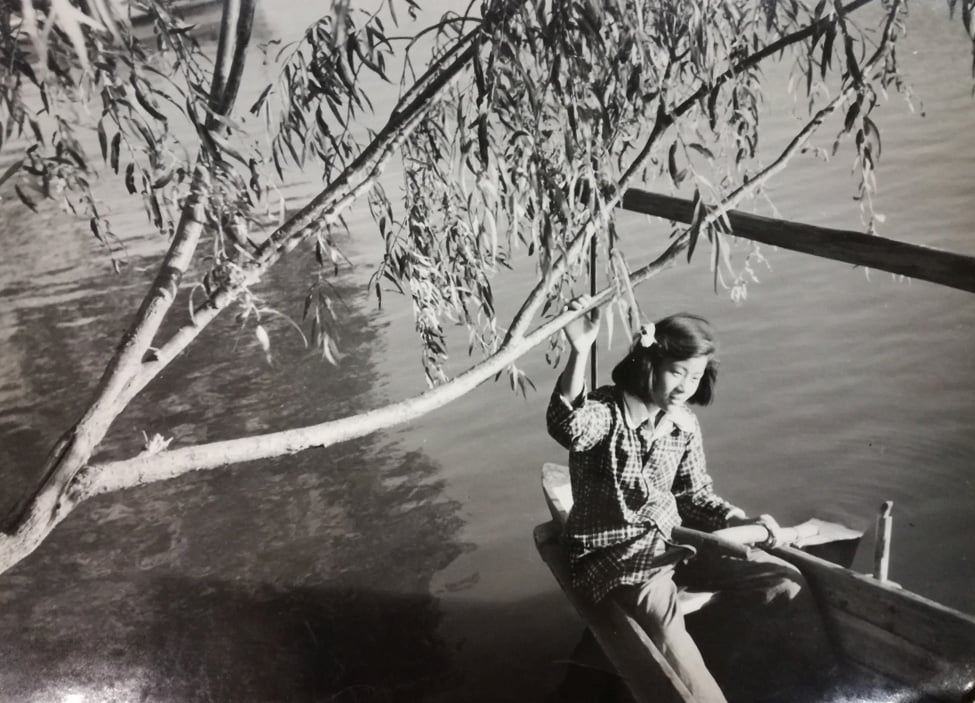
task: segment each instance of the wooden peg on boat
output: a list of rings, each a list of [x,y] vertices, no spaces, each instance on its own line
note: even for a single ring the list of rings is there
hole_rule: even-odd
[[[874,577],[881,582],[888,582],[892,528],[892,514],[893,501],[885,501],[882,505],[878,516],[874,560]]]

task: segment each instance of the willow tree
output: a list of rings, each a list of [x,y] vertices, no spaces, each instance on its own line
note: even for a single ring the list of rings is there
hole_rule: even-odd
[[[872,110],[890,92],[906,89],[898,72],[897,43],[910,21],[906,0],[563,0],[490,0],[405,36],[405,15],[416,16],[415,0],[375,0],[366,10],[339,0],[293,44],[277,50],[280,71],[252,106],[236,106],[235,95],[249,47],[254,0],[225,0],[216,59],[205,58],[188,27],[160,0],[134,0],[127,7],[153,26],[151,41],[137,39],[127,15],[110,0],[5,0],[0,6],[0,113],[5,141],[14,138],[23,155],[0,178],[4,196],[15,195],[31,210],[44,198],[60,201],[111,253],[114,239],[110,217],[92,191],[97,182],[114,179],[143,204],[150,222],[170,242],[151,286],[111,359],[84,414],[61,435],[0,534],[0,572],[24,558],[81,500],[204,469],[329,445],[418,417],[507,372],[515,389],[527,383],[515,362],[528,350],[556,335],[574,313],[559,312],[593,253],[610,284],[593,298],[593,305],[612,302],[624,327],[638,314],[632,288],[686,253],[709,250],[715,274],[739,296],[747,282],[748,256],[730,258],[728,210],[759,193],[824,124],[856,165],[866,222],[882,140]],[[412,300],[422,367],[431,388],[421,395],[332,422],[208,444],[178,447],[157,436],[139,456],[97,462],[92,459],[113,419],[224,310],[235,309],[266,348],[271,346],[252,287],[290,252],[319,259],[317,283],[325,285],[340,251],[343,212],[364,197],[386,247],[370,289],[398,291]],[[614,213],[628,187],[656,182],[695,193],[691,224],[675,225],[670,239],[653,260],[635,261],[614,229]],[[764,65],[784,61],[792,75],[788,88],[808,110],[783,152],[769,156],[758,151]],[[265,213],[278,209],[277,183],[295,166],[320,168],[326,177],[321,192],[273,227]],[[534,262],[535,283],[523,292],[512,319],[499,319],[494,303],[495,276],[519,257]],[[304,302],[307,339],[328,360],[335,360],[335,317],[326,295],[313,289]],[[398,87],[399,101],[374,132],[357,127],[373,104],[367,75]],[[445,374],[448,328],[467,327],[471,366],[452,378]],[[192,320],[163,337],[159,327],[176,299],[190,300]],[[403,163],[402,198],[392,199],[379,178],[394,159]],[[975,0],[947,1],[972,38]],[[210,258],[203,275],[183,277],[201,250]],[[413,56],[423,36],[435,44],[424,64]],[[86,154],[81,141],[97,134],[101,155]],[[254,140],[255,125],[266,131],[266,140]]]

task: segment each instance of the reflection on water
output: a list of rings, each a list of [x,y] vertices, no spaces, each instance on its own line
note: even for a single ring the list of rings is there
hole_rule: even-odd
[[[322,700],[363,688],[351,700],[416,700],[437,688],[448,666],[447,653],[436,633],[440,611],[424,587],[432,572],[459,552],[451,537],[457,527],[455,505],[440,500],[437,483],[424,484],[433,468],[421,458],[357,443],[316,457],[322,466],[294,467],[284,460],[257,473],[244,469],[213,479],[192,480],[120,501],[97,501],[6,581],[3,599],[3,690],[8,700],[50,700],[50,692],[72,688],[94,692],[130,677],[147,700],[199,701],[214,700]],[[352,479],[340,468],[356,465],[364,454],[372,461]]]
[[[437,468],[420,451],[404,452],[394,443],[375,436],[303,455],[168,482],[83,504],[34,555],[3,577],[0,592],[0,688],[5,700],[51,700],[52,691],[106,691],[126,680],[149,700],[416,700],[436,689],[447,670],[448,653],[437,633],[439,607],[427,590],[432,575],[460,554],[458,504],[443,497]],[[194,352],[178,362],[168,374],[191,392],[173,395],[170,382],[157,383],[123,416],[108,443],[110,451],[133,451],[141,426],[190,443],[354,412],[372,403],[373,353],[381,348],[372,316],[351,309],[345,320],[343,344],[351,360],[338,371],[276,334],[276,367],[242,364],[232,353],[202,367]],[[13,335],[25,373],[38,397],[57,398],[56,383],[65,376],[89,378],[93,369],[69,350],[100,338],[120,307],[85,297],[87,325],[64,329],[54,323],[59,306],[28,308],[18,328],[45,332],[42,339]],[[13,418],[8,436],[28,441],[6,442],[3,469],[33,467],[51,438],[36,429],[36,416]],[[227,322],[200,342],[206,358],[233,333]],[[236,353],[246,357],[253,342],[241,339]],[[0,480],[16,486],[17,476],[6,474]]]
[[[372,436],[327,449],[185,478],[95,499],[79,507],[33,555],[0,578],[0,701],[336,701],[411,701],[434,698],[450,681],[454,648],[439,632],[443,612],[429,585],[434,576],[469,548],[460,539],[460,503],[445,496],[440,467],[419,449],[405,450],[395,437]],[[55,436],[77,417],[153,274],[151,255],[165,245],[131,212],[120,208],[115,227],[126,234],[127,264],[117,276],[94,244],[78,234],[77,224],[51,210],[33,220],[9,200],[2,202],[4,256],[1,264],[0,359],[0,511],[6,511],[29,486]],[[263,321],[272,333],[273,364],[267,364],[250,327],[243,327],[229,314],[215,324],[124,412],[101,448],[106,456],[127,456],[141,449],[143,433],[174,437],[177,444],[189,444],[319,422],[369,409],[384,400],[376,360],[388,350],[373,304],[359,297],[360,273],[342,271],[331,292],[341,308],[342,366],[337,369],[305,349],[299,336],[279,316]],[[293,316],[314,273],[297,251],[289,265],[272,272],[258,291],[272,308]],[[185,323],[187,312],[177,306],[165,328]],[[200,16],[197,29],[215,26],[213,12]],[[291,183],[287,191],[311,191],[315,184]]]

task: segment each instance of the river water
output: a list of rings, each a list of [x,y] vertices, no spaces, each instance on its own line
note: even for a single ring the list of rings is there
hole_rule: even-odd
[[[324,450],[224,469],[91,500],[77,509],[31,557],[0,577],[0,701],[491,701],[539,701],[557,680],[581,627],[534,550],[531,529],[547,517],[538,486],[540,465],[566,457],[544,432],[543,413],[554,374],[538,351],[523,361],[539,391],[515,397],[504,382],[485,386],[416,423]],[[975,462],[975,298],[959,291],[766,248],[771,263],[742,306],[712,291],[704,255],[665,274],[639,291],[642,306],[652,316],[688,308],[710,317],[720,331],[722,374],[717,404],[701,413],[710,464],[719,492],[751,511],[771,511],[786,523],[815,514],[868,530],[883,499],[895,501],[892,579],[930,598],[975,613],[975,489],[971,473]],[[380,311],[364,286],[380,252],[378,235],[362,208],[351,213],[345,250],[352,262],[333,281],[343,301],[342,363],[337,369],[308,353],[285,324],[272,325],[274,363],[269,367],[251,333],[240,334],[232,318],[220,320],[119,418],[104,448],[105,456],[127,456],[139,450],[143,431],[175,437],[175,445],[209,441],[340,417],[424,390],[409,306],[392,298]],[[4,192],[0,238],[0,511],[12,506],[60,431],[76,418],[153,272],[144,268],[166,244],[149,232],[137,204],[108,196],[127,247],[127,264],[118,276],[80,225],[49,209],[34,217]],[[876,116],[885,140],[876,207],[886,215],[885,236],[974,255],[975,118],[968,44],[939,6],[918,3],[902,61],[919,99],[914,113],[896,95]],[[828,226],[860,227],[848,156],[827,164],[802,156],[769,190],[781,217]],[[292,255],[259,288],[271,304],[296,315],[313,265]],[[259,10],[258,38],[298,32],[315,9],[296,3]],[[763,139],[770,155],[797,124],[773,79]],[[626,215],[620,229],[646,256],[662,248],[666,231],[642,217]],[[294,179],[283,192],[296,204],[316,189],[313,179]],[[264,70],[255,59],[240,105],[250,105]],[[620,341],[601,355],[603,379],[622,348]],[[209,33],[218,15],[207,9],[192,20]],[[525,285],[524,271],[500,281],[499,290]],[[869,557],[861,553],[857,566],[869,571]]]

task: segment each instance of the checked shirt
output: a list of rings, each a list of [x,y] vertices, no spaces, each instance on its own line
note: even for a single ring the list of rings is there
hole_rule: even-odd
[[[623,391],[615,386],[604,386],[590,393],[584,392],[570,404],[556,388],[547,407],[547,424],[550,435],[570,452],[569,465],[574,502],[565,530],[573,585],[597,602],[619,585],[637,585],[647,581],[660,566],[659,556],[666,550],[673,528],[683,523],[699,529],[711,530],[725,527],[730,514],[740,510],[714,493],[712,480],[707,471],[699,424],[692,411],[682,410],[665,415],[654,430],[649,420],[632,428],[624,406]]]

